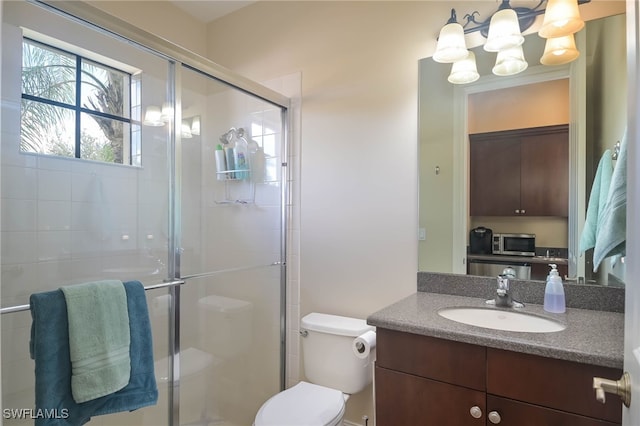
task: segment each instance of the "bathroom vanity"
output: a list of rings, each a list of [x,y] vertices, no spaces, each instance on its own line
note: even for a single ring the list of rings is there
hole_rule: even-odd
[[[505,331],[464,324],[440,316],[437,311],[452,307],[486,308],[485,299],[474,297],[419,291],[414,294],[371,315],[367,323],[377,326],[377,359],[375,371],[376,417],[377,426],[430,425],[556,425],[579,426],[613,425],[621,423],[622,403],[616,395],[606,394],[605,404],[596,400],[593,384],[594,376],[617,381],[622,375],[624,314],[615,312],[568,308],[566,314],[547,314],[539,304],[526,303],[524,310],[531,315],[549,318],[567,327],[558,332],[540,333]]]

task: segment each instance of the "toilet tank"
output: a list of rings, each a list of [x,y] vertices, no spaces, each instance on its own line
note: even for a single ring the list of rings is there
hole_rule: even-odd
[[[365,320],[319,313],[311,313],[302,318],[301,323],[304,372],[307,379],[313,383],[342,391],[348,394],[358,393],[371,383],[373,374],[372,365],[375,358],[374,350],[368,357],[363,359],[356,356],[353,349],[354,338],[370,330],[376,330],[373,326],[367,325]]]
[[[198,300],[199,326],[199,334],[203,340],[202,347],[205,351],[221,359],[230,359],[248,351],[251,345],[253,337],[253,304],[247,301],[216,295],[209,295]]]

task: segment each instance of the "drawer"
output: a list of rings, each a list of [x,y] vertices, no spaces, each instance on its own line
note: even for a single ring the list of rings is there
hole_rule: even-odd
[[[485,390],[486,370],[486,348],[469,344],[385,329],[378,327],[377,332],[377,366],[466,387],[483,391]]]
[[[486,411],[487,415],[493,411],[499,413],[501,419],[499,424],[502,426],[539,426],[543,425],[564,426],[616,426],[620,423],[613,423],[584,416],[543,407],[499,397],[487,395],[486,403],[487,407]]]
[[[596,401],[592,383],[595,376],[615,380],[620,378],[622,371],[614,368],[602,367],[489,348],[487,348],[487,393],[586,416],[605,420],[615,423],[621,423],[622,413],[622,405],[618,397],[607,394],[606,405]]]

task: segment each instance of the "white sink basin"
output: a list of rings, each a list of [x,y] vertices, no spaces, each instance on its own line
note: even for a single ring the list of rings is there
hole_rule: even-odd
[[[566,326],[553,320],[530,314],[516,311],[508,311],[489,308],[461,307],[452,307],[439,310],[438,314],[443,317],[457,322],[480,327],[508,331],[526,332],[535,333],[556,332],[564,330]]]

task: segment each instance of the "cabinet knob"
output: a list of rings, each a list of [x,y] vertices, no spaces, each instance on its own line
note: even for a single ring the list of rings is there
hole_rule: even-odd
[[[518,209],[516,209],[515,212],[515,214],[520,214],[520,210]]]
[[[525,214],[526,212],[523,208],[521,211],[521,214]]]
[[[488,417],[489,421],[493,424],[498,424],[501,422],[501,418],[500,414],[496,411],[491,411],[488,415]]]
[[[473,418],[478,419],[482,417],[482,411],[478,406],[474,406],[470,408],[470,413]]]

